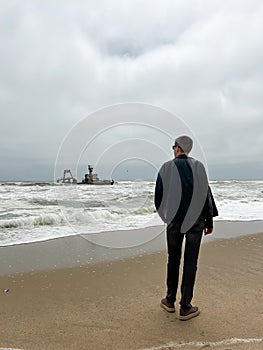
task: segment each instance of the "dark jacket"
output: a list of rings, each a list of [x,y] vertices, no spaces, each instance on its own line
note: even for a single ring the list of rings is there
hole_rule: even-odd
[[[203,164],[199,161],[185,155],[181,155],[163,164],[158,174],[155,190],[155,206],[162,220],[167,223],[176,222],[182,226],[181,232],[187,232],[197,220],[204,220],[206,228],[213,228],[213,217],[218,215],[218,213],[212,193],[208,183],[207,175]]]

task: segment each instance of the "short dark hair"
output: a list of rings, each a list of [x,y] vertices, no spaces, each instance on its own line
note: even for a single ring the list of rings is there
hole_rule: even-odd
[[[184,152],[180,145],[179,145],[176,141],[172,147],[173,151],[175,148],[176,147],[178,146],[180,149],[180,150]]]

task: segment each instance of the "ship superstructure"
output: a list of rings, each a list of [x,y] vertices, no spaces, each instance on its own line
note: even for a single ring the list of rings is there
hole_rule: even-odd
[[[113,185],[114,183],[114,181],[112,180],[100,180],[97,174],[94,174],[93,171],[94,168],[90,165],[88,165],[88,173],[84,175],[84,178],[81,183],[77,183],[79,184],[83,184],[98,185]]]

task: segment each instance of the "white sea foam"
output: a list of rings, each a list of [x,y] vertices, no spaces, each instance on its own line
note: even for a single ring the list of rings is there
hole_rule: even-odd
[[[24,349],[12,348],[0,348],[0,350],[22,350]]]
[[[263,342],[263,338],[230,338],[232,339],[227,339],[215,342],[199,342],[201,341],[182,343],[184,342],[170,342],[166,344],[160,346],[142,349],[145,350],[168,350],[170,349],[187,347],[198,348],[210,347],[212,348],[225,346],[229,345],[246,344],[254,344]]]
[[[117,183],[112,186],[60,186],[49,183],[1,183],[0,188],[0,245],[7,245],[42,240],[81,233],[86,233],[139,228],[162,224],[154,209],[154,182],[125,182]],[[219,211],[219,216],[216,220],[263,220],[263,181],[212,181],[211,185]]]

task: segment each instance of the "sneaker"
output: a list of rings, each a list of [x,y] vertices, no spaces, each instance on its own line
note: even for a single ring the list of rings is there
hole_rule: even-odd
[[[180,312],[179,319],[185,321],[195,317],[199,315],[200,313],[200,309],[199,311],[198,307],[193,306],[189,309],[182,309],[181,307]]]
[[[161,300],[160,305],[163,309],[167,311],[167,312],[174,313],[175,311],[174,303],[170,303],[166,301],[168,300],[165,298]]]

